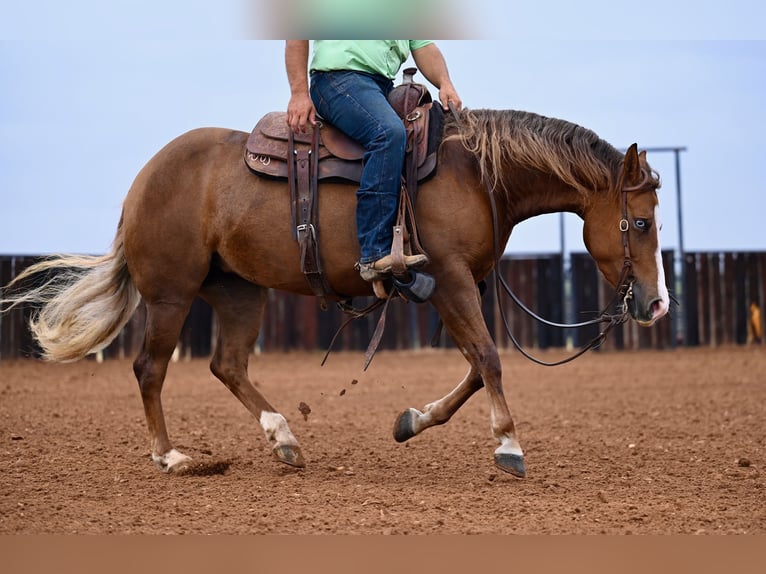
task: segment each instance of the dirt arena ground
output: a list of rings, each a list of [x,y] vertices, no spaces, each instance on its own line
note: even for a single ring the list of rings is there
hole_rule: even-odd
[[[465,360],[456,351],[380,352],[365,373],[361,354],[333,354],[325,367],[320,367],[321,354],[267,354],[252,359],[250,372],[270,400],[285,414],[302,446],[308,468],[298,471],[273,461],[258,424],[200,360],[172,364],[162,398],[174,445],[197,462],[187,474],[163,475],[150,462],[144,416],[130,361],[52,365],[30,360],[0,362],[0,534],[34,533],[445,534],[570,534],[765,534],[766,526],[766,350],[763,346],[657,352],[591,353],[569,365],[549,369],[534,365],[514,353],[503,354],[505,390],[525,448],[528,477],[521,481],[499,471],[493,466],[488,404],[481,390],[444,426],[433,428],[404,444],[394,443],[391,431],[396,415],[407,407],[419,408],[450,391],[466,372]],[[302,401],[312,409],[305,420],[298,407]]]

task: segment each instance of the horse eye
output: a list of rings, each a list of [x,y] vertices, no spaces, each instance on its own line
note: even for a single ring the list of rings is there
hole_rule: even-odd
[[[634,225],[637,230],[641,231],[645,231],[649,228],[649,224],[648,220],[642,218],[638,218],[634,220]]]

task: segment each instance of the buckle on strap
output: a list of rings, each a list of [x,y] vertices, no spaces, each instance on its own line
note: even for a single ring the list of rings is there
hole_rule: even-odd
[[[304,238],[307,232],[311,237],[315,237],[316,233],[313,224],[301,224],[296,227],[296,232],[297,238],[299,242]]]

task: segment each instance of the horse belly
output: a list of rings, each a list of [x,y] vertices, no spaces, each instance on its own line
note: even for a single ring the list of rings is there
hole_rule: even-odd
[[[224,208],[228,214],[217,249],[222,269],[227,269],[261,286],[307,295],[313,294],[301,267],[301,249],[296,237],[287,186],[284,182],[261,179],[248,174],[249,193],[246,208],[232,210],[230,201]],[[315,230],[319,247],[322,273],[334,290],[345,295],[367,295],[371,288],[360,279],[354,265],[360,255],[356,238],[354,187],[343,185],[320,186],[319,222]]]

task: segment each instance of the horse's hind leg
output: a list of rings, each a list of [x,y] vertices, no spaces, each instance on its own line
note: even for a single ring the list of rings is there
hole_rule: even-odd
[[[168,437],[161,401],[161,392],[169,361],[177,343],[190,303],[146,303],[146,325],[143,346],[133,365],[135,375],[138,380],[146,418],[151,438],[151,455],[153,460],[161,470],[166,472],[182,470],[192,459],[173,448]]]
[[[279,461],[295,467],[304,467],[305,463],[298,443],[291,431],[284,416],[278,412],[252,384],[247,375],[249,355],[257,339],[268,293],[267,289],[249,283],[234,275],[222,274],[204,284],[200,295],[215,309],[218,319],[218,334],[216,348],[211,364],[211,370],[258,420],[272,449],[273,454]]]

